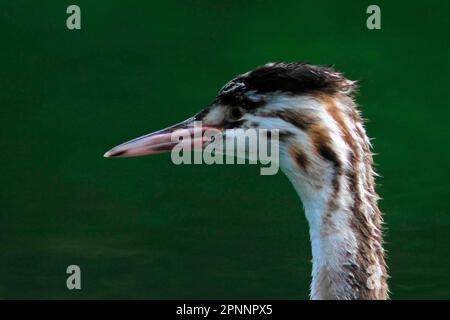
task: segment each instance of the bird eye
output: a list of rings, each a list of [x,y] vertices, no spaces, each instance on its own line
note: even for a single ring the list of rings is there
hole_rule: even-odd
[[[229,118],[232,120],[239,120],[243,115],[243,110],[239,107],[231,107],[229,111]]]

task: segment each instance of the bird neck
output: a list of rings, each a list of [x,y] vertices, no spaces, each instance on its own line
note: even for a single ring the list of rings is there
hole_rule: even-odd
[[[382,241],[382,217],[377,204],[378,196],[375,190],[374,172],[371,167],[373,163],[369,140],[365,132],[362,121],[351,100],[344,98],[340,104],[339,100],[323,99],[323,104],[330,115],[327,121],[336,124],[325,128],[325,120],[308,128],[306,132],[308,139],[297,138],[290,147],[281,152],[281,168],[293,184],[303,203],[308,223],[312,250],[312,274],[311,299],[388,299],[387,275]]]
[[[337,198],[330,193],[328,188],[323,188],[319,191],[309,189],[310,185],[294,177],[292,181],[303,202],[305,213],[309,226],[312,254],[312,268],[311,299],[387,299],[386,269],[382,244],[380,225],[381,221],[376,203],[368,204],[363,202],[356,206],[349,196],[342,194]],[[370,215],[375,212],[376,216]]]

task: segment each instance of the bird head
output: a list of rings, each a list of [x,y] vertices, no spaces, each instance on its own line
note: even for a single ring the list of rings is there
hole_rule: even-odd
[[[211,130],[217,135],[225,135],[225,142],[231,129],[278,130],[279,166],[291,181],[302,200],[310,227],[311,243],[314,265],[311,297],[320,299],[329,298],[348,299],[387,298],[386,274],[381,237],[381,217],[376,202],[378,197],[375,191],[369,138],[365,132],[362,119],[353,100],[352,94],[356,83],[347,79],[333,68],[302,63],[269,63],[237,77],[227,83],[208,106],[191,118],[174,126],[152,133],[117,146],[106,153],[105,157],[128,157],[172,151],[179,142],[172,139],[174,134],[182,130],[194,136],[193,144],[205,149],[215,141],[202,134],[196,144],[195,123],[202,121],[201,131]],[[377,267],[377,274],[384,274],[379,290],[373,290],[366,285],[372,276],[372,267]]]
[[[171,151],[177,143],[171,139],[173,133],[179,130],[186,130],[193,135],[195,122],[202,121],[202,131],[212,130],[220,134],[226,134],[227,129],[279,130],[280,163],[290,168],[294,163],[304,169],[308,163],[318,163],[322,161],[335,161],[331,158],[336,156],[330,145],[333,133],[339,135],[340,131],[336,126],[335,114],[330,109],[331,104],[338,105],[336,97],[347,98],[354,87],[354,82],[346,79],[339,73],[328,67],[311,65],[304,63],[269,63],[244,74],[239,75],[224,86],[209,105],[194,116],[180,123],[121,144],[106,153],[104,157],[131,157]],[[212,141],[202,136],[198,146],[203,148]]]

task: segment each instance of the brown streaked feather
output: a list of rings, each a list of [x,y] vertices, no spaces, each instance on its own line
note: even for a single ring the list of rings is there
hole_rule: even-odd
[[[290,152],[293,159],[294,158],[299,167],[305,171],[306,172],[310,163],[310,162],[307,155],[299,148],[299,147],[295,146],[290,149]]]

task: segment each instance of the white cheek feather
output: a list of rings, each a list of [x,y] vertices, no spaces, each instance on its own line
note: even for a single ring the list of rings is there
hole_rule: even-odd
[[[218,124],[222,122],[225,116],[226,108],[225,106],[220,105],[216,105],[212,107],[212,108],[206,115],[203,119],[204,124]]]

